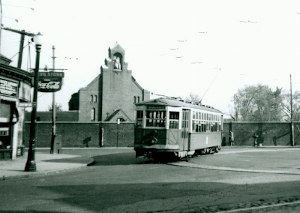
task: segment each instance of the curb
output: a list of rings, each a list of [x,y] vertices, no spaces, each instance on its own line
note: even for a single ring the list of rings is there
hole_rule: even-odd
[[[61,173],[73,170],[80,169],[84,167],[87,167],[93,165],[95,162],[93,158],[90,158],[90,161],[87,163],[80,165],[77,166],[77,167],[61,169],[54,170],[50,171],[40,172],[25,172],[24,170],[24,174],[18,175],[7,176],[3,175],[4,176],[0,177],[0,182],[3,181],[15,180],[20,179],[25,179],[33,177],[49,175],[57,173]]]

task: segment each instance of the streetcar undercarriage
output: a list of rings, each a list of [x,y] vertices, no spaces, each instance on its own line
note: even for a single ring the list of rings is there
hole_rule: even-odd
[[[197,150],[184,151],[176,150],[163,150],[149,149],[151,150],[145,149],[136,149],[136,158],[140,157],[151,158],[155,160],[163,160],[161,159],[168,160],[178,160],[182,159],[189,158],[200,155],[211,154],[218,153],[218,152],[221,148],[218,146],[213,146],[215,147],[210,147]]]

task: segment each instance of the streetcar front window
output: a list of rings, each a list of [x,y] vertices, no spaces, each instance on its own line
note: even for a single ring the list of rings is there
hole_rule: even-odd
[[[142,127],[143,113],[143,111],[142,110],[138,110],[137,113],[137,117],[136,121],[137,127]]]
[[[170,112],[169,115],[169,129],[178,129],[179,127],[179,112]]]
[[[165,123],[166,113],[165,111],[147,111],[146,114],[146,126],[149,127],[165,127]]]

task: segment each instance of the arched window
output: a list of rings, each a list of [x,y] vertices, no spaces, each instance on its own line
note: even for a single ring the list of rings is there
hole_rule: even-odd
[[[134,96],[134,105],[136,102],[136,96]]]
[[[97,95],[95,95],[94,98],[94,102],[97,103]]]
[[[95,108],[92,108],[91,111],[91,121],[95,121]]]
[[[113,57],[114,65],[114,69],[117,69],[122,70],[122,55],[119,53],[115,53]]]
[[[90,98],[90,102],[93,102],[93,95],[91,95]]]

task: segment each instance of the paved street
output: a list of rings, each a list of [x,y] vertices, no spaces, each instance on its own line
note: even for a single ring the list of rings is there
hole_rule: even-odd
[[[167,164],[159,163],[143,158],[136,159],[132,149],[63,149],[64,154],[80,155],[94,158],[94,165],[60,173],[27,177],[22,179],[15,179],[0,181],[0,193],[1,199],[0,212],[233,212],[234,208],[244,212],[300,212],[300,176],[298,163],[300,154],[300,148],[255,148],[225,147],[217,154],[195,157],[187,161],[174,162]],[[48,150],[37,150],[38,153],[48,152]],[[65,161],[61,158],[57,163]]]

